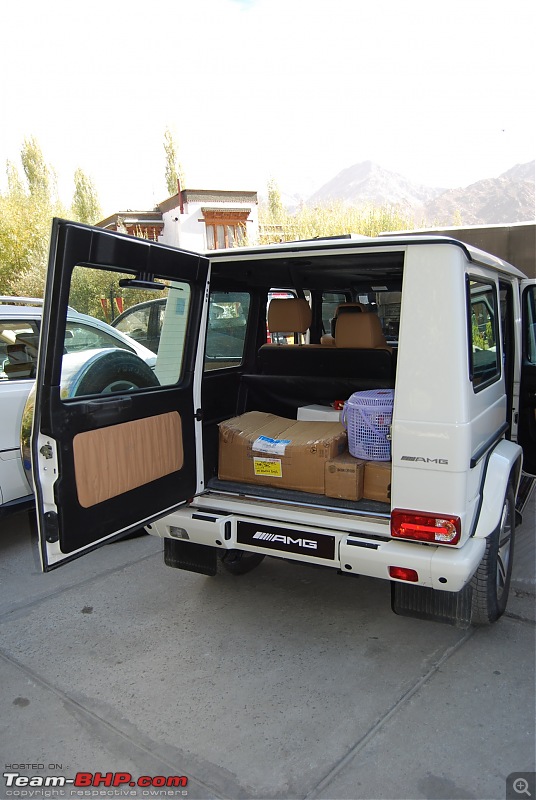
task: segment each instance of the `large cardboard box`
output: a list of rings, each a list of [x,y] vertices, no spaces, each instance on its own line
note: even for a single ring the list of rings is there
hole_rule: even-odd
[[[325,494],[330,497],[355,501],[360,500],[363,496],[364,475],[365,461],[356,458],[347,451],[340,455],[326,462],[325,471]]]
[[[391,475],[392,467],[391,462],[370,461],[365,463],[364,484],[364,489],[363,494],[364,498],[384,502],[391,502]]]
[[[314,493],[324,494],[325,482],[325,462],[347,449],[347,435],[341,424],[337,422],[312,422],[291,420],[262,412],[252,411],[219,424],[219,458],[218,475],[219,479],[265,485]]]

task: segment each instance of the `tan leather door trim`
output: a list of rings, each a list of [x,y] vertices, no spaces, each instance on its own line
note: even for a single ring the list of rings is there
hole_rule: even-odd
[[[86,508],[124,493],[181,469],[183,465],[182,427],[180,414],[175,411],[148,418],[133,421],[79,434],[73,440],[76,486],[80,505]]]

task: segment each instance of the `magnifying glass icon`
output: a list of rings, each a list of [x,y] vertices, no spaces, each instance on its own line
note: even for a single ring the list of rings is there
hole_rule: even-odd
[[[521,795],[525,795],[531,798],[531,794],[528,790],[529,784],[527,780],[523,778],[519,778],[514,780],[513,784],[513,788],[516,794]]]

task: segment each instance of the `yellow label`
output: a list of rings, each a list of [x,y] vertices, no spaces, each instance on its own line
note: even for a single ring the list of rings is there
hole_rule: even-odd
[[[253,458],[254,466],[254,475],[261,476],[282,477],[282,467],[280,459],[263,459],[255,457]]]

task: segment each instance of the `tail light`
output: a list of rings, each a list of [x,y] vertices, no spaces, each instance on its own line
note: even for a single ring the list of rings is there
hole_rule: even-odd
[[[393,537],[409,540],[452,545],[457,544],[461,535],[461,522],[459,516],[442,515],[406,510],[394,509],[391,516],[391,533]]]

